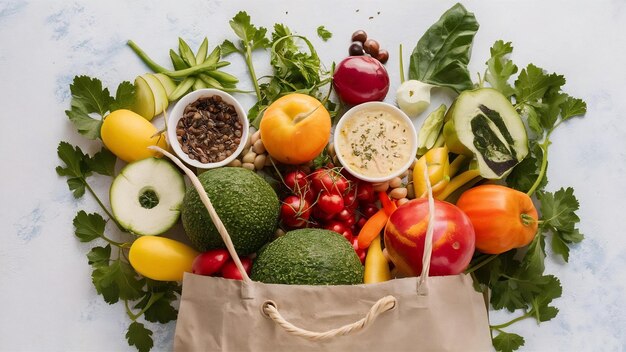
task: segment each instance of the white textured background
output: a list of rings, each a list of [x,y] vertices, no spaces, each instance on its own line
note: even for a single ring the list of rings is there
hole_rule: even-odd
[[[186,39],[195,50],[204,36],[208,36],[211,48],[225,39],[235,39],[227,21],[239,10],[247,10],[255,24],[269,27],[279,21],[312,40],[324,62],[338,61],[346,56],[350,33],[362,28],[392,53],[387,67],[392,78],[392,92],[399,85],[397,46],[403,42],[406,56],[423,33],[454,1],[264,1],[254,2],[232,1],[42,1],[0,1],[0,163],[0,351],[115,351],[130,350],[123,336],[129,323],[122,304],[107,305],[93,288],[85,255],[89,248],[74,239],[72,221],[77,210],[98,211],[97,205],[88,195],[76,202],[64,182],[54,171],[59,162],[55,152],[60,139],[75,144],[92,153],[98,148],[77,134],[63,112],[69,107],[69,84],[75,75],[84,74],[100,78],[109,89],[148,70],[124,43],[132,38],[158,62],[168,63],[168,49],[176,47],[178,35]],[[626,351],[626,240],[623,223],[626,163],[626,1],[463,1],[482,25],[475,39],[470,71],[483,73],[490,46],[497,39],[514,42],[514,60],[520,68],[531,62],[551,72],[563,73],[568,80],[564,91],[589,103],[586,117],[565,123],[553,136],[549,168],[549,190],[572,185],[580,202],[580,228],[587,238],[572,251],[569,265],[556,258],[548,258],[547,272],[558,275],[563,285],[563,297],[553,302],[562,310],[556,319],[538,326],[530,319],[509,328],[527,338],[523,351]],[[171,350],[174,323],[154,327],[155,350]],[[242,78],[242,88],[250,87],[242,59],[231,55],[232,65],[226,69]],[[318,25],[325,25],[335,36],[324,44],[314,32]],[[255,64],[261,75],[268,70],[267,55],[258,55]],[[108,180],[101,180],[95,188],[106,198]],[[504,313],[492,313],[491,318],[495,323],[510,320]],[[253,103],[252,97],[240,96],[246,108]]]

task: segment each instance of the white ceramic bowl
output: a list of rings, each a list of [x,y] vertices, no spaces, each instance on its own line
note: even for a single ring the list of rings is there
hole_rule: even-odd
[[[408,169],[415,160],[417,149],[417,132],[413,123],[409,117],[402,111],[393,105],[382,102],[368,102],[362,104],[356,105],[345,113],[338,122],[334,131],[334,141],[335,151],[340,162],[347,171],[355,177],[367,182],[378,183],[390,180],[400,175]],[[347,163],[340,147],[337,143],[337,137],[345,122],[350,119],[356,114],[365,110],[381,110],[387,112],[392,115],[396,116],[406,123],[407,127],[406,136],[412,144],[410,150],[410,154],[408,160],[401,166],[391,172],[387,175],[379,177],[374,177],[363,174],[355,170]]]
[[[215,89],[200,89],[187,94],[180,99],[173,108],[168,117],[167,128],[167,136],[168,142],[175,153],[179,158],[189,165],[202,169],[208,169],[223,166],[228,164],[238,156],[242,151],[248,138],[249,130],[249,123],[246,113],[238,101],[228,93]],[[223,101],[234,106],[242,125],[242,133],[241,140],[236,150],[229,156],[221,161],[213,163],[201,163],[200,161],[192,159],[183,151],[180,144],[177,139],[176,132],[176,127],[183,114],[185,107],[201,98],[215,96],[221,96]]]

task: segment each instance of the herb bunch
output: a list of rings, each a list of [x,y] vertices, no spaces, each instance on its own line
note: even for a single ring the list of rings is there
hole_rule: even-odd
[[[251,24],[250,16],[243,10],[234,16],[230,23],[231,27],[239,39],[238,45],[226,39],[221,45],[222,55],[226,56],[236,52],[244,56],[255,90],[258,102],[248,111],[248,116],[254,127],[258,128],[264,111],[272,102],[289,93],[301,93],[321,98],[321,88],[330,84],[332,80],[331,76],[332,72],[325,70],[322,66],[316,51],[309,39],[303,36],[293,34],[289,28],[282,24],[275,24],[271,36],[271,41],[267,36],[267,29],[263,27],[257,27]],[[270,64],[274,74],[266,77],[257,77],[252,61],[252,52],[259,49],[270,49]],[[338,106],[326,97],[322,100],[332,116]],[[317,30],[321,38],[327,39],[333,35],[321,26]],[[299,43],[303,42],[307,50],[301,50]]]
[[[535,197],[539,205],[541,215],[538,232],[528,248],[512,250],[499,255],[477,255],[467,271],[474,276],[477,288],[483,291],[490,290],[490,304],[495,309],[506,309],[511,312],[522,311],[519,316],[506,323],[491,325],[491,330],[497,334],[493,339],[494,347],[499,351],[513,351],[524,345],[524,337],[503,330],[517,321],[527,318],[534,318],[538,323],[550,320],[558,314],[558,310],[551,302],[562,295],[562,287],[557,277],[545,273],[546,240],[550,241],[550,250],[567,262],[571,246],[582,241],[584,237],[576,226],[580,220],[576,213],[579,208],[579,203],[574,194],[573,187],[561,188],[555,192],[550,192],[545,189],[548,183],[546,174],[548,161],[548,149],[551,143],[550,138],[554,130],[564,122],[576,116],[585,115],[587,105],[580,99],[572,97],[561,91],[566,79],[557,73],[548,74],[542,69],[532,64],[521,70],[513,84],[508,83],[518,71],[518,67],[508,58],[513,49],[512,44],[498,39],[490,49],[491,56],[487,62],[487,69],[479,85],[483,86],[485,82],[511,99],[515,107],[529,127],[530,154],[515,167],[506,180],[507,185]]]
[[[94,198],[107,218],[96,212],[90,214],[81,209],[73,219],[74,233],[79,241],[94,245],[87,254],[87,260],[92,269],[92,282],[98,294],[109,304],[124,302],[127,314],[131,321],[126,334],[129,345],[134,346],[141,352],[148,351],[153,347],[152,331],[139,321],[142,316],[147,322],[164,323],[177,319],[177,310],[172,304],[180,294],[181,288],[177,282],[159,282],[142,277],[133,269],[128,260],[128,251],[136,236],[124,229],[115,219],[91,186],[89,179],[95,174],[114,178],[117,157],[104,147],[92,156],[83,152],[81,148],[62,141],[57,148],[57,155],[63,163],[55,169],[58,175],[66,178],[69,189],[76,199],[82,198],[87,192]],[[124,82],[118,86],[116,97],[112,97],[109,92],[98,79],[85,76],[76,76],[70,88],[72,95],[71,110],[65,112],[80,133],[91,139],[98,138],[102,119],[108,111],[130,107],[134,99],[132,84]],[[106,223],[110,220],[116,225],[114,229],[107,229]],[[111,230],[124,240],[117,240],[110,234]],[[90,117],[94,113],[98,115],[99,119]]]

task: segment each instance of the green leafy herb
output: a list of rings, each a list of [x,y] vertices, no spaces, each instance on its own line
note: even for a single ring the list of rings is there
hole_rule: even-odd
[[[569,260],[569,245],[580,242],[585,238],[575,226],[580,220],[575,212],[579,209],[579,203],[573,193],[573,189],[570,187],[566,189],[562,188],[555,193],[545,192],[538,193],[538,198],[541,203],[541,212],[543,220],[541,228],[544,232],[548,232],[552,234],[552,250],[557,254],[561,255],[566,262]]]
[[[146,328],[143,324],[136,322],[132,322],[130,325],[126,334],[126,338],[130,346],[135,346],[139,352],[146,352],[150,350],[153,346],[152,331]]]
[[[332,33],[330,32],[322,25],[317,28],[317,32],[318,36],[324,41],[328,41],[332,36]]]
[[[447,87],[459,92],[472,88],[473,86],[467,66],[469,61],[472,42],[479,26],[473,14],[468,12],[461,4],[456,4],[444,13],[439,20],[428,29],[418,42],[411,55],[408,75],[409,79],[413,79],[438,86]]]
[[[515,89],[509,84],[509,80],[518,70],[517,66],[506,56],[512,53],[513,48],[510,41],[506,43],[503,41],[498,39],[490,49],[491,56],[487,63],[487,70],[485,74],[485,80],[494,88],[498,90],[507,97],[509,97],[515,93]]]
[[[525,342],[523,337],[519,335],[511,333],[501,332],[493,339],[493,344],[494,348],[498,351],[507,352],[511,352],[516,350],[523,346]]]
[[[86,76],[76,76],[70,86],[70,90],[72,95],[71,104],[71,110],[67,110],[66,114],[70,120],[75,126],[79,133],[90,139],[96,139],[100,137],[100,130],[104,116],[110,111],[117,109],[130,107],[134,100],[134,86],[128,82],[124,82],[118,86],[115,99],[110,94],[108,88],[103,88],[100,80]],[[100,118],[92,118],[91,114],[97,114]]]
[[[562,188],[553,193],[544,190],[548,183],[546,173],[548,162],[548,149],[552,132],[563,122],[586,113],[586,104],[580,99],[574,98],[561,91],[566,82],[564,76],[554,73],[548,74],[542,69],[532,64],[522,69],[512,86],[509,81],[517,71],[517,67],[508,57],[512,52],[512,44],[499,40],[491,47],[491,58],[487,61],[486,82],[512,100],[518,113],[527,121],[530,153],[515,167],[506,180],[509,186],[537,197],[540,204],[540,214],[538,232],[530,245],[525,248],[512,250],[502,254],[475,258],[470,271],[481,286],[491,288],[491,304],[494,309],[523,310],[523,314],[508,322],[490,327],[499,334],[492,341],[498,351],[514,351],[525,343],[521,336],[503,331],[508,326],[522,319],[533,318],[538,322],[548,321],[558,315],[558,308],[551,306],[552,301],[562,295],[562,288],[558,279],[552,275],[545,275],[546,240],[551,238],[551,251],[568,261],[570,246],[583,240],[583,236],[576,227],[580,218],[576,215],[579,205],[572,188]]]
[[[251,23],[250,16],[244,11],[240,11],[229,22],[231,27],[239,39],[239,47],[230,41],[226,40],[221,44],[222,55],[227,55],[234,52],[238,52],[244,56],[248,69],[251,78],[256,92],[257,99],[261,101],[261,94],[255,70],[252,61],[252,51],[259,49],[265,49],[270,46],[270,42],[266,35],[267,29],[263,27],[258,28]]]

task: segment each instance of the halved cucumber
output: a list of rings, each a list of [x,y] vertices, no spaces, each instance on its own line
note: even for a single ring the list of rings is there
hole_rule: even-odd
[[[122,226],[131,232],[138,235],[155,235],[162,234],[173,226],[179,218],[181,205],[185,194],[185,185],[183,177],[179,171],[167,160],[155,158],[147,158],[129,164],[121,170],[120,174],[115,177],[110,189],[110,199],[113,215]]]

